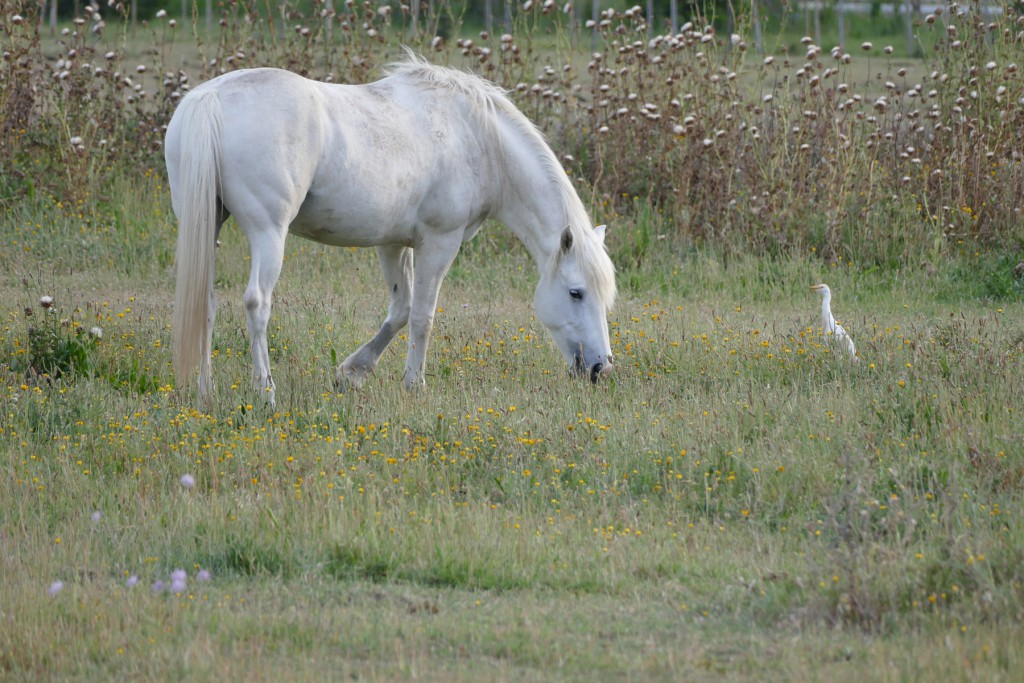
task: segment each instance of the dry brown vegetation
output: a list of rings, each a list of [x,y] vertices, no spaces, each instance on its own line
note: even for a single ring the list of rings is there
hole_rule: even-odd
[[[163,15],[143,25],[133,39],[121,18],[93,6],[51,40],[31,13],[0,17],[5,77],[0,83],[0,160],[7,175],[3,195],[7,199],[43,186],[69,198],[109,176],[160,167],[162,131],[178,99],[189,86],[228,70],[260,65],[280,66],[323,81],[362,82],[375,78],[405,43],[434,60],[471,68],[501,84],[545,132],[599,213],[633,215],[640,209],[656,219],[656,231],[727,250],[780,252],[813,248],[828,259],[917,264],[936,261],[953,245],[966,241],[1016,247],[1021,243],[1022,149],[1024,36],[1015,6],[996,16],[978,14],[974,6],[952,4],[926,17],[918,28],[923,44],[933,46],[923,62],[899,62],[883,45],[819,46],[806,37],[801,54],[755,55],[741,33],[726,36],[700,21],[687,23],[677,35],[652,35],[640,10],[605,11],[596,25],[581,26],[549,2],[519,10],[510,33],[467,35],[458,16],[444,13],[414,22],[408,11],[349,1],[334,9],[319,1],[304,13],[282,4],[273,17],[252,2],[225,2],[217,27],[208,35]],[[597,51],[590,53],[591,31],[598,32]],[[631,249],[641,253],[649,246],[639,238]]]

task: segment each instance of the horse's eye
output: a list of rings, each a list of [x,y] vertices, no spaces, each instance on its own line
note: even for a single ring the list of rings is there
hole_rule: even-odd
[[[583,291],[579,289],[574,289],[569,290],[570,297],[574,300],[579,301],[583,300]]]

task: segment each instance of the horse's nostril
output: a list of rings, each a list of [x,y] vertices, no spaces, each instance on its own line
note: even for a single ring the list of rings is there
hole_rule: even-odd
[[[590,375],[590,381],[593,383],[597,383],[598,379],[601,374],[603,366],[602,362],[598,362],[591,368]]]

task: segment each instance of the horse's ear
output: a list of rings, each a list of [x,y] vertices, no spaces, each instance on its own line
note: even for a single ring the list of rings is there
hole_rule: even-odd
[[[573,239],[570,227],[567,226],[564,230],[561,236],[561,249],[563,253],[568,253],[571,248],[573,243]]]
[[[606,231],[606,225],[602,224],[602,225],[595,226],[594,231],[597,238],[600,243],[603,244],[605,239]]]

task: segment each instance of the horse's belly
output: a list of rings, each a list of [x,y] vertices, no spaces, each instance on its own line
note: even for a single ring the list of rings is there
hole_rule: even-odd
[[[392,222],[379,219],[375,221],[352,213],[304,207],[289,227],[289,231],[295,235],[330,246],[363,247],[398,244],[398,245],[412,246],[412,230],[395,226]]]

